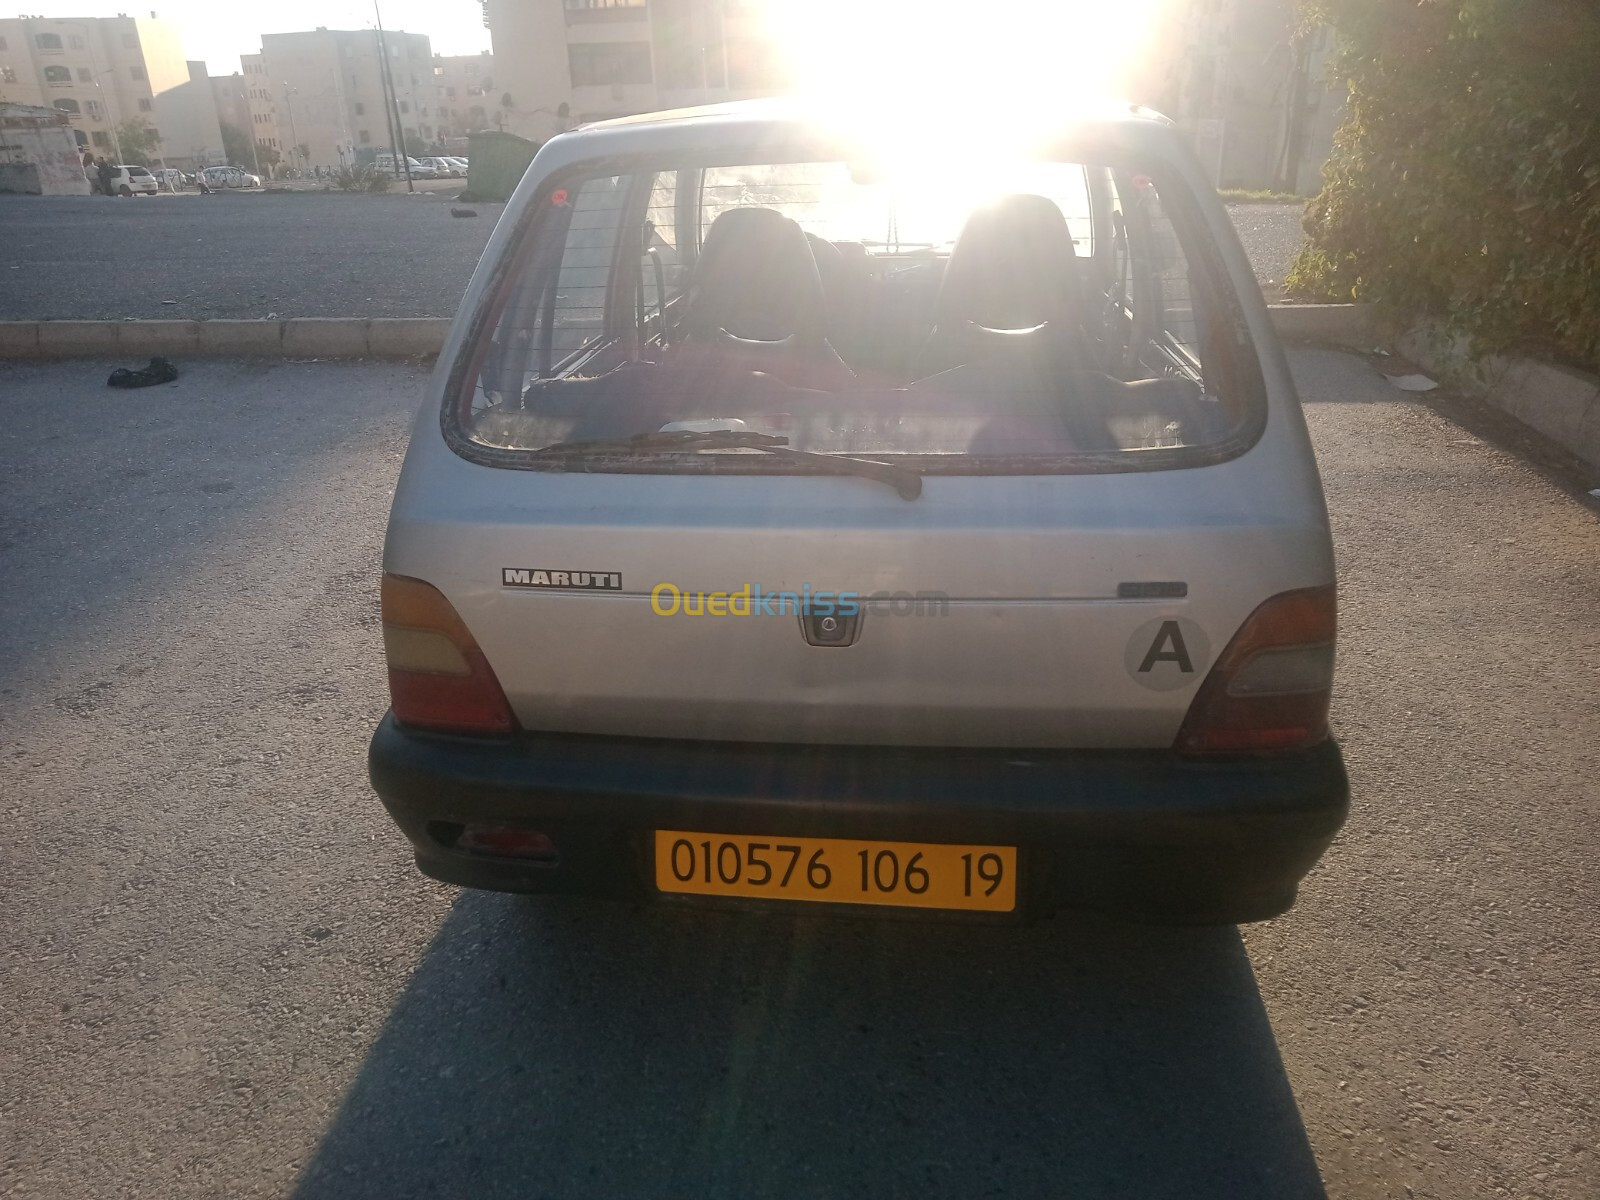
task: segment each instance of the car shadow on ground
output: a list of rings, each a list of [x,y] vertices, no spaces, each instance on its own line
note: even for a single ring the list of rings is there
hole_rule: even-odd
[[[703,912],[466,893],[456,904],[392,1014],[298,1186],[298,1199],[413,1196],[536,1197],[1083,1197],[1290,1198],[1326,1195],[1237,930],[1232,928],[1152,929],[1069,915],[1026,929]]]

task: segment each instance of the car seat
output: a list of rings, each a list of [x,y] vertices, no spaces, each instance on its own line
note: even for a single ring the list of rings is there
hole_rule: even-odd
[[[1057,204],[1040,195],[1010,194],[975,211],[967,221],[949,257],[936,304],[934,323],[924,346],[919,374],[925,376],[954,367],[1000,357],[1027,360],[1053,372],[1077,369],[1088,364],[1083,329],[1084,306],[1082,269],[1064,218]]]
[[[676,336],[678,344],[666,361],[684,366],[709,357],[750,370],[769,372],[795,386],[832,390],[848,387],[855,377],[828,342],[826,299],[811,245],[799,224],[770,208],[743,207],[722,212],[711,224],[687,286]]]

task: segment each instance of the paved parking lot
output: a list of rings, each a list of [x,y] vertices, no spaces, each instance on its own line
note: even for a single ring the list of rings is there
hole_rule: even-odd
[[[0,364],[0,744],[6,836],[0,844],[0,1195],[35,1197],[639,1197],[1126,1197],[1141,1200],[1591,1200],[1600,1193],[1594,1098],[1600,1094],[1600,866],[1600,521],[1583,495],[1389,385],[1354,356],[1303,349],[1292,354],[1327,486],[1342,570],[1340,667],[1333,712],[1354,785],[1350,823],[1287,916],[1243,929],[1151,930],[1069,913],[1028,930],[711,914],[468,894],[422,879],[364,779],[364,742],[386,704],[376,602],[382,523],[424,373],[390,364],[194,363],[175,384],[127,394],[103,386],[110,363]]]

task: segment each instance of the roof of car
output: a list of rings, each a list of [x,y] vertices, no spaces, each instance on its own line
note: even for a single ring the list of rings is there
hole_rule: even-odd
[[[872,123],[839,105],[831,109],[812,104],[798,97],[779,97],[665,111],[593,122],[549,139],[535,157],[541,174],[598,157],[639,153],[673,153],[712,145],[745,147],[750,153],[767,146],[813,147],[816,152],[852,153],[882,136],[896,137],[894,121],[880,124],[875,134]],[[1029,140],[1052,141],[1062,137],[1109,140],[1113,143],[1140,142],[1151,135],[1172,137],[1173,122],[1150,109],[1123,102],[1098,100],[1063,103],[1059,112],[1051,114],[1047,129],[1028,125]],[[936,110],[911,107],[899,125],[922,120],[935,129],[941,124]]]
[[[706,124],[770,122],[784,124],[824,124],[830,119],[829,114],[797,97],[768,97],[618,117],[587,123],[578,127],[579,131],[618,129],[671,123],[694,122]],[[1147,107],[1112,98],[1072,103],[1061,112],[1058,123],[1064,127],[1088,122],[1103,123],[1153,123],[1172,125],[1170,119]]]

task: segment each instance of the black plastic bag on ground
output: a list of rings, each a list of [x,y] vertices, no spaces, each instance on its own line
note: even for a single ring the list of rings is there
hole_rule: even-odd
[[[133,388],[151,386],[176,380],[179,374],[176,368],[164,357],[151,357],[148,367],[141,369],[116,368],[107,380],[108,387]]]

